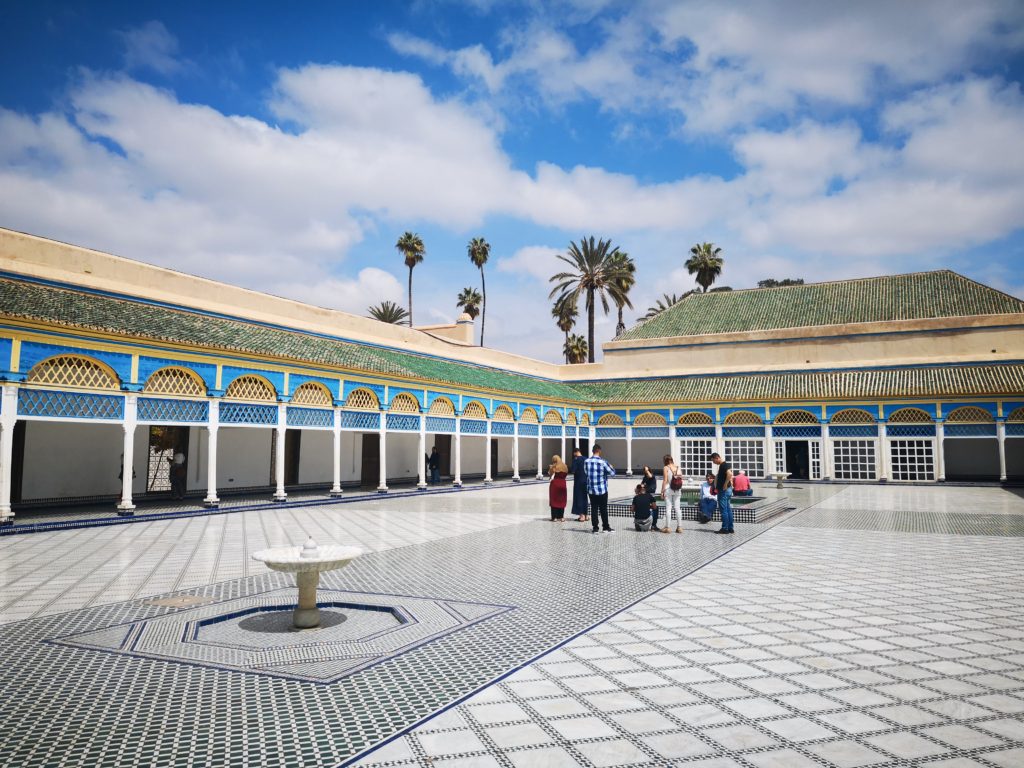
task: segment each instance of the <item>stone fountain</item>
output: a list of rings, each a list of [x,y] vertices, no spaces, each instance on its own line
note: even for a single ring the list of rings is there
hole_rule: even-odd
[[[341,569],[363,553],[359,547],[345,546],[318,546],[311,537],[302,547],[279,547],[259,551],[251,555],[253,559],[262,562],[273,570],[295,573],[298,589],[298,604],[293,614],[293,626],[298,629],[311,629],[320,626],[320,617],[316,596],[320,573]]]

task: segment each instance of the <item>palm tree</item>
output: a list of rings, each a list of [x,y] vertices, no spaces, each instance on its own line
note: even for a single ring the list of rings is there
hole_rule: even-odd
[[[585,362],[588,357],[588,347],[587,340],[581,335],[577,334],[567,335],[563,350],[566,360],[570,364],[579,364]]]
[[[423,261],[425,254],[425,247],[420,235],[407,231],[397,240],[395,248],[404,255],[404,261],[409,270],[408,287],[408,325],[412,327],[412,280],[414,267]]]
[[[568,345],[569,337],[569,332],[575,326],[578,314],[577,306],[575,301],[568,298],[563,298],[556,301],[552,308],[551,313],[558,327],[565,335],[565,344]],[[565,360],[569,362],[568,355]]]
[[[614,259],[614,265],[613,269],[615,273],[613,279],[617,284],[617,291],[612,297],[618,312],[616,331],[616,337],[625,331],[625,325],[623,319],[623,309],[627,306],[632,309],[632,305],[628,297],[628,293],[635,284],[636,280],[635,276],[636,268],[635,262],[624,252],[620,252]]]
[[[456,306],[464,309],[465,313],[470,315],[474,320],[480,314],[481,294],[474,288],[470,287],[466,287],[459,293]]]
[[[390,301],[384,301],[377,305],[368,307],[369,316],[379,321],[392,324],[402,324],[408,319],[408,313],[406,309]]]
[[[616,258],[620,252],[617,247],[613,247],[610,240],[596,240],[592,235],[589,239],[582,238],[579,245],[571,241],[567,255],[560,254],[556,257],[571,266],[572,271],[558,273],[549,279],[556,284],[548,296],[559,295],[559,300],[566,299],[578,303],[579,298],[583,297],[588,316],[588,362],[594,362],[594,345],[595,302],[599,298],[605,314],[609,312],[609,298],[616,302],[620,300],[629,307],[628,298],[622,295],[620,280],[622,273],[622,265]]]
[[[690,250],[691,257],[684,263],[690,275],[696,275],[696,281],[701,287],[705,293],[721,273],[724,261],[721,255],[721,249],[712,243],[704,242],[693,246]]]
[[[467,247],[467,251],[470,259],[475,266],[480,270],[482,289],[482,310],[480,344],[482,347],[484,344],[484,336],[486,316],[486,290],[484,274],[484,266],[489,258],[490,246],[484,238],[472,238]]]
[[[686,297],[696,292],[696,290],[692,290],[678,296],[674,294],[671,295],[663,294],[662,298],[658,299],[655,305],[649,307],[647,313],[640,319],[645,321],[649,320],[667,309],[673,306]]]

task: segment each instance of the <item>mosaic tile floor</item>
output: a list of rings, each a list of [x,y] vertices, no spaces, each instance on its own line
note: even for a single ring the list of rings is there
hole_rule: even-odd
[[[620,531],[594,536],[583,525],[547,523],[542,486],[324,507],[243,512],[231,515],[0,539],[0,641],[6,663],[0,667],[0,766],[474,766],[859,766],[1024,766],[1024,539],[982,520],[973,532],[958,519],[969,507],[949,491],[970,490],[971,503],[1014,526],[1024,515],[1024,500],[996,489],[888,488],[817,486],[786,490],[799,511],[728,538],[691,524],[682,536]],[[154,605],[145,597],[184,595],[237,605],[279,594],[289,580],[247,560],[249,551],[269,543],[298,543],[308,531],[318,538],[360,544],[368,554],[324,582],[329,592],[512,606],[334,682],[318,682],[53,643],[58,638],[158,617],[197,616],[211,605]],[[892,523],[890,509],[916,508],[920,524]]]

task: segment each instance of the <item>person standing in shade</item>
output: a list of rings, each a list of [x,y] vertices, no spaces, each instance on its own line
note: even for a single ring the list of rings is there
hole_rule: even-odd
[[[725,534],[734,533],[733,526],[733,515],[731,507],[731,499],[733,495],[733,474],[730,466],[718,452],[711,454],[710,459],[718,468],[716,479],[716,493],[722,526],[716,533]]]
[[[572,514],[576,516],[578,521],[583,522],[588,520],[588,499],[585,460],[580,449],[577,446],[574,450],[570,471],[573,476]]]
[[[428,467],[430,471],[430,483],[435,485],[440,483],[440,464],[441,456],[436,446],[433,446],[428,461]]]
[[[549,504],[551,511],[551,522],[562,522],[567,501],[566,478],[568,474],[568,469],[559,455],[554,455],[547,471],[551,478],[549,486]]]
[[[613,532],[608,519],[608,478],[615,475],[615,469],[601,456],[602,450],[600,444],[595,444],[592,451],[593,455],[584,462],[587,484],[587,490],[590,502],[593,533],[600,533],[598,516],[604,531],[609,533]]]

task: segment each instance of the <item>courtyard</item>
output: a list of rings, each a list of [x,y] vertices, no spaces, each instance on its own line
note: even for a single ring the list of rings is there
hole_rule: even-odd
[[[1024,497],[998,487],[805,484],[779,490],[761,483],[758,494],[788,498],[794,508],[759,524],[738,525],[735,537],[710,535],[715,527],[686,523],[683,535],[634,533],[627,518],[613,518],[614,534],[590,535],[588,524],[547,522],[546,485],[501,486],[193,516],[0,537],[0,633],[3,645],[0,764],[4,766],[569,766],[945,766],[1020,766],[1024,759]],[[321,578],[324,627],[307,633],[281,632],[252,610],[293,600],[294,581],[250,559],[262,547],[302,543],[308,536],[365,550],[349,567]],[[626,496],[631,481],[617,479],[611,495]]]

